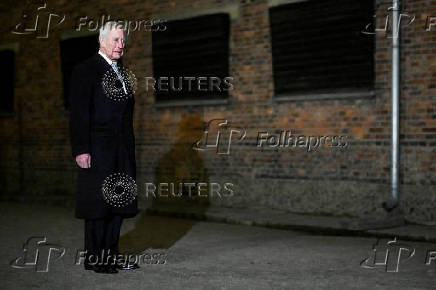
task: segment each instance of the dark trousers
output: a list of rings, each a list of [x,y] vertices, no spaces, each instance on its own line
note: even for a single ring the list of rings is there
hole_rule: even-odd
[[[85,263],[92,264],[98,263],[99,264],[111,262],[110,258],[119,254],[119,242],[120,230],[123,218],[119,215],[114,215],[103,219],[85,219],[85,242],[86,258]]]

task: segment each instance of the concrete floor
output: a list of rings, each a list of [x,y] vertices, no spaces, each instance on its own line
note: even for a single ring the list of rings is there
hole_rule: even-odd
[[[98,274],[91,271],[85,271],[81,265],[75,265],[76,250],[82,248],[83,230],[83,221],[74,219],[72,210],[58,207],[27,206],[10,203],[0,203],[1,234],[0,251],[0,289],[184,289],[434,289],[436,281],[436,261],[429,266],[425,265],[427,250],[436,250],[436,244],[403,241],[416,250],[414,257],[401,263],[398,272],[389,273],[383,268],[367,269],[360,266],[361,261],[370,255],[376,238],[321,236],[299,232],[238,225],[233,225],[144,216],[127,221],[123,230],[123,242],[126,249],[133,247],[137,250],[137,244],[144,245],[145,253],[161,254],[162,260],[157,264],[140,263],[141,268],[133,271],[125,271],[115,275]],[[47,236],[47,243],[60,245],[66,249],[65,255],[59,260],[54,260],[50,263],[48,272],[38,272],[32,267],[21,269],[13,268],[8,264],[22,254],[22,245],[30,236]],[[161,248],[149,250],[150,246]]]

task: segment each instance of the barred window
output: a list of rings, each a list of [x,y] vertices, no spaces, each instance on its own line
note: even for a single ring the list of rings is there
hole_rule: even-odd
[[[370,89],[374,87],[374,37],[362,33],[367,24],[373,22],[374,5],[373,1],[325,0],[313,1],[309,0],[270,8],[270,20],[272,40],[272,49],[275,96],[298,94],[348,92]]]
[[[229,72],[229,14],[219,14],[207,15],[187,19],[170,21],[165,23],[166,29],[152,31],[152,45],[154,78],[156,82],[154,86],[156,102],[181,101],[215,100],[226,99],[228,95],[229,86],[223,83]],[[159,80],[164,80],[165,86],[159,85]]]

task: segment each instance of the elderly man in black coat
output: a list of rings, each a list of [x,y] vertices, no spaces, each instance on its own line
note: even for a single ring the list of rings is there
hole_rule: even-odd
[[[101,273],[118,273],[117,269],[127,269],[138,268],[137,264],[119,263],[116,258],[120,257],[118,245],[121,225],[123,218],[134,217],[137,213],[136,184],[135,141],[133,129],[133,117],[134,99],[132,85],[122,67],[118,62],[123,54],[126,38],[124,31],[116,22],[108,22],[100,30],[99,41],[100,47],[98,52],[92,57],[76,66],[73,71],[70,84],[70,138],[73,157],[78,165],[76,217],[85,220],[85,269]]]

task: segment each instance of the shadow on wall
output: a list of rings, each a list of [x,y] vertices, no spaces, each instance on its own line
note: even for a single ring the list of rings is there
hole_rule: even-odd
[[[188,208],[199,214],[203,214],[206,210],[209,204],[207,193],[202,191],[199,197],[196,184],[200,183],[208,183],[209,179],[205,169],[203,160],[198,151],[192,149],[193,144],[202,138],[205,124],[198,113],[192,112],[183,116],[180,121],[177,141],[167,153],[161,157],[155,170],[155,179],[154,183],[157,188],[155,192],[156,197],[153,200],[152,211],[164,210],[169,212],[174,211],[180,212]],[[127,254],[138,254],[149,248],[169,248],[189,231],[196,222],[195,220],[181,219],[143,214],[136,224],[134,229],[121,237],[120,244],[120,251]],[[159,184],[166,183],[165,190],[158,191]],[[195,184],[190,186],[187,183]]]

